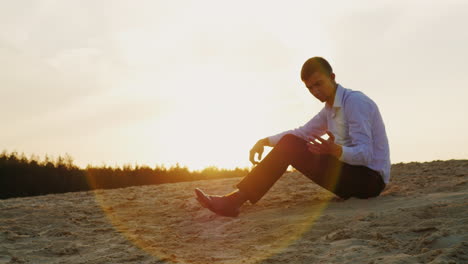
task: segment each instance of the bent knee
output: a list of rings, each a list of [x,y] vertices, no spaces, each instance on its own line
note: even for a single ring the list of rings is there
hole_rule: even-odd
[[[280,140],[276,146],[284,149],[284,148],[288,149],[291,148],[295,149],[300,146],[304,146],[306,145],[306,141],[303,139],[293,134],[285,134]]]
[[[288,142],[288,143],[291,142],[304,141],[303,139],[293,134],[288,134],[284,135],[279,141],[278,144]]]

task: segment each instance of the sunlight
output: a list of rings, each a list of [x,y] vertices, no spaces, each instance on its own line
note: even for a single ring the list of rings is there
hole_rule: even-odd
[[[213,66],[207,66],[180,73],[184,78],[177,83],[167,83],[166,87],[160,89],[160,100],[167,102],[172,106],[167,112],[146,122],[147,129],[155,136],[147,138],[149,147],[154,150],[161,150],[162,145],[171,145],[163,150],[166,157],[161,157],[164,163],[174,164],[181,161],[192,169],[200,169],[207,166],[214,166],[231,168],[239,166],[249,166],[248,157],[248,151],[258,139],[260,133],[255,131],[258,127],[256,120],[252,115],[252,109],[256,109],[256,115],[262,114],[263,109],[267,109],[266,102],[255,102],[252,97],[258,96],[259,91],[247,91],[252,84],[250,80],[245,81],[233,79],[231,74],[220,70]],[[246,88],[246,82],[251,84]],[[177,91],[176,96],[173,91]]]
[[[232,11],[222,16],[214,14],[219,20],[220,24],[213,24],[211,19],[205,18],[190,21],[182,14],[186,11],[182,11],[170,19],[170,26],[151,24],[138,28],[127,28],[110,35],[116,44],[114,48],[128,66],[128,78],[119,84],[120,95],[126,98],[140,98],[141,104],[157,109],[157,114],[145,117],[128,132],[135,145],[145,146],[143,149],[129,146],[126,160],[170,165],[180,163],[192,169],[199,169],[209,166],[232,168],[250,166],[248,152],[258,139],[301,125],[304,119],[301,115],[292,115],[293,112],[311,113],[304,105],[310,105],[310,96],[299,88],[298,70],[304,58],[291,50],[306,45],[318,52],[331,50],[327,43],[293,41],[304,34],[297,28],[293,30],[273,19],[259,20],[254,13],[246,12],[254,24],[240,24]],[[323,32],[318,25],[311,25],[316,32]],[[193,31],[185,31],[188,23],[193,27]],[[281,6],[274,6],[277,13],[281,10]],[[234,5],[235,10],[241,6]]]

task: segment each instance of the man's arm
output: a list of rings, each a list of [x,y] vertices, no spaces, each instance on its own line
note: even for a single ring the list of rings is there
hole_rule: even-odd
[[[249,159],[253,165],[260,163],[255,160],[255,154],[258,154],[258,160],[261,160],[265,145],[266,146],[274,147],[277,143],[284,135],[289,134],[293,134],[308,141],[308,137],[312,134],[324,134],[327,128],[327,122],[325,108],[324,108],[309,121],[301,127],[294,129],[285,131],[276,135],[268,137],[261,139],[254,145],[250,151]]]
[[[373,150],[372,146],[373,140],[372,129],[373,115],[375,114],[377,106],[368,98],[362,95],[355,95],[357,96],[350,97],[345,110],[344,114],[348,122],[349,136],[351,140],[351,144],[347,146],[342,146],[342,154],[340,158],[343,162],[353,165],[362,165],[366,166],[371,162],[373,155]]]
[[[295,129],[288,130],[278,134],[268,137],[271,146],[275,146],[284,135],[288,134],[292,134],[297,136],[307,141],[310,135],[323,135],[327,130],[327,122],[326,111],[324,107],[322,110],[304,125]]]

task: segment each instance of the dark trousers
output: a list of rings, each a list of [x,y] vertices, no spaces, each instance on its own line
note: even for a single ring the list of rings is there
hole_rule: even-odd
[[[384,188],[385,185],[379,173],[367,167],[347,164],[330,155],[321,155],[312,153],[307,149],[306,141],[292,134],[288,134],[283,137],[271,151],[236,187],[244,193],[245,193],[251,203],[255,203],[262,198],[273,185],[284,173],[290,164],[303,174],[319,185],[344,199],[352,197],[363,198],[375,197],[379,195]]]

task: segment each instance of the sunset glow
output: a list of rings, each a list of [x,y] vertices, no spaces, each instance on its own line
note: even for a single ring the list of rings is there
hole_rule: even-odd
[[[293,1],[285,5],[264,1],[227,3],[215,1],[122,1],[102,2],[36,1],[29,3],[10,1],[2,4],[0,20],[0,52],[3,61],[0,78],[1,116],[3,123],[0,139],[2,149],[41,156],[70,154],[78,165],[164,164],[169,166],[178,163],[195,170],[211,165],[228,168],[249,166],[248,151],[257,140],[303,124],[323,106],[306,91],[299,77],[300,68],[306,59],[313,56],[323,56],[332,63],[339,83],[345,87],[365,92],[378,103],[387,127],[392,162],[461,158],[467,158],[468,141],[462,136],[468,134],[464,102],[467,97],[465,66],[468,55],[465,49],[468,37],[463,27],[467,22],[467,4],[463,1],[378,1],[339,2]],[[448,131],[455,134],[450,137],[440,137]]]

